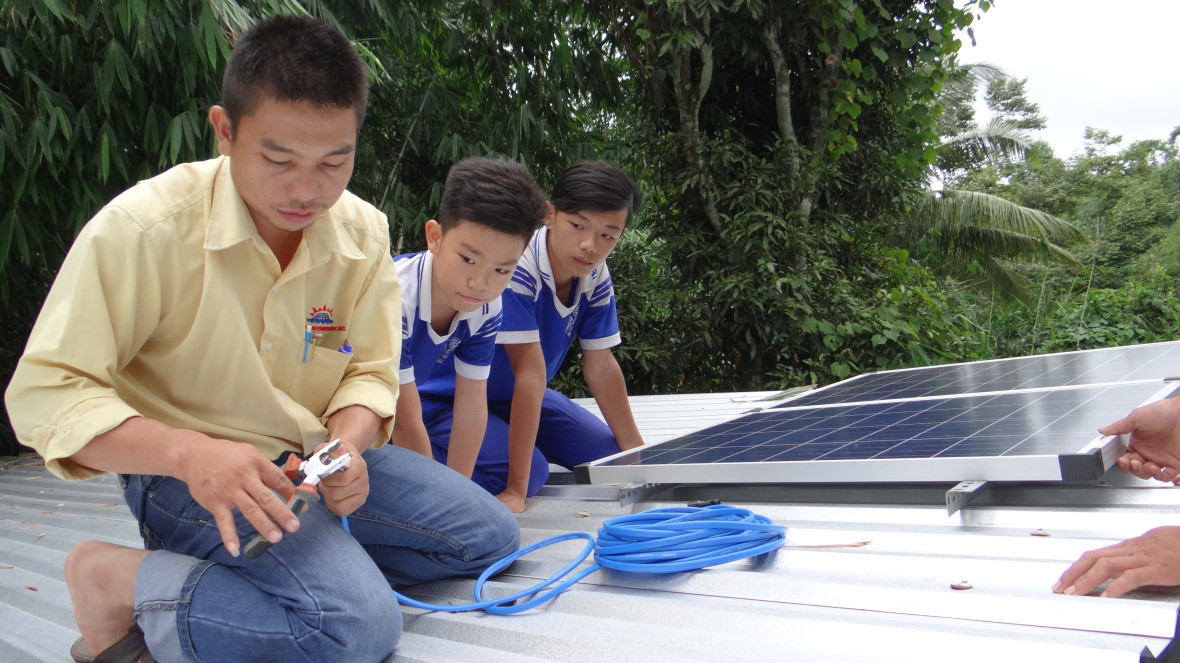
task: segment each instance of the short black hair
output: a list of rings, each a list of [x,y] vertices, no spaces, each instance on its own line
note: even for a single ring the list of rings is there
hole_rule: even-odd
[[[641,205],[641,195],[636,183],[619,168],[611,164],[598,161],[582,161],[571,166],[559,176],[553,189],[550,201],[557,211],[568,213],[583,211],[603,212],[627,209],[626,223]]]
[[[265,97],[281,102],[305,102],[317,108],[355,109],[357,115],[358,131],[364,119],[369,89],[368,72],[356,49],[342,34],[322,20],[310,17],[276,16],[259,22],[247,31],[235,44],[222,79],[221,104],[226,110],[232,133],[240,118],[252,112]]]
[[[462,221],[472,222],[501,232],[522,238],[526,243],[543,223],[547,212],[546,199],[529,170],[522,164],[505,159],[492,159],[480,157],[462,159],[451,168],[445,182],[437,219],[444,232]]]

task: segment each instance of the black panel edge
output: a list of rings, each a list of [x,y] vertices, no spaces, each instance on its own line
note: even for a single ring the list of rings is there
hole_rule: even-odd
[[[1097,481],[1105,472],[1102,460],[1101,450],[1095,449],[1085,454],[1065,454],[1059,455],[1060,469],[1063,482],[1076,483],[1083,483]]]
[[[586,463],[575,466],[573,470],[574,479],[576,484],[589,484],[591,483],[589,471],[590,463]]]

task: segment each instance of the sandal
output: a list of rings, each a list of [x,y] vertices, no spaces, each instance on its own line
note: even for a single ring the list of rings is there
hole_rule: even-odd
[[[148,650],[141,629],[135,624],[123,638],[96,656],[92,656],[84,643],[80,636],[71,647],[70,654],[75,663],[156,663],[155,659]]]

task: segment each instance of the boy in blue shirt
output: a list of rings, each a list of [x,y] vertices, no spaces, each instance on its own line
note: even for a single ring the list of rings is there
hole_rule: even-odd
[[[516,512],[524,511],[524,497],[534,495],[547,478],[550,461],[568,468],[644,444],[628,403],[624,377],[610,349],[620,341],[613,287],[605,261],[618,242],[641,198],[635,183],[618,168],[601,162],[582,162],[570,168],[557,178],[543,228],[537,231],[525,251],[504,297],[503,317],[488,385],[488,420],[473,479]],[[576,335],[581,342],[584,376],[607,424],[546,385],[557,373]],[[428,428],[441,434],[451,427],[444,396],[433,383],[421,386],[424,398],[439,403],[425,419]]]
[[[527,168],[512,161],[470,157],[452,166],[445,183],[437,220],[427,221],[425,228],[428,251],[395,257],[402,298],[402,346],[399,381],[400,385],[393,435],[393,443],[437,459],[470,479],[487,421],[486,385],[501,319],[501,296],[529,239],[542,222],[548,209],[543,195]],[[436,374],[449,383],[445,388],[453,398],[447,402],[448,415],[456,422],[452,429],[440,435],[435,449],[423,421],[423,406],[417,387]]]

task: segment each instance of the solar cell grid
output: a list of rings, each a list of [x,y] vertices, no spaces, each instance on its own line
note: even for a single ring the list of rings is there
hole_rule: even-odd
[[[1097,428],[1124,414],[1161,390],[1159,383],[1135,383],[1060,390],[971,396],[902,403],[876,403],[797,410],[769,410],[753,414],[650,448],[641,448],[599,463],[602,467],[641,464],[811,461],[855,459],[924,458],[984,456],[1017,456],[1078,453],[1097,436]]]
[[[979,393],[1151,380],[1180,375],[1180,341],[1065,353],[880,372],[861,375],[803,395],[776,407],[785,408],[885,400],[923,398],[970,393]]]
[[[579,481],[710,482],[722,481],[787,482],[1019,480],[1090,481],[1102,475],[1119,452],[1118,441],[1099,437],[1097,429],[1144,403],[1176,392],[1164,379],[1180,375],[1180,340],[1164,343],[866,374],[814,391],[772,408],[656,445],[626,452],[575,469]]]

